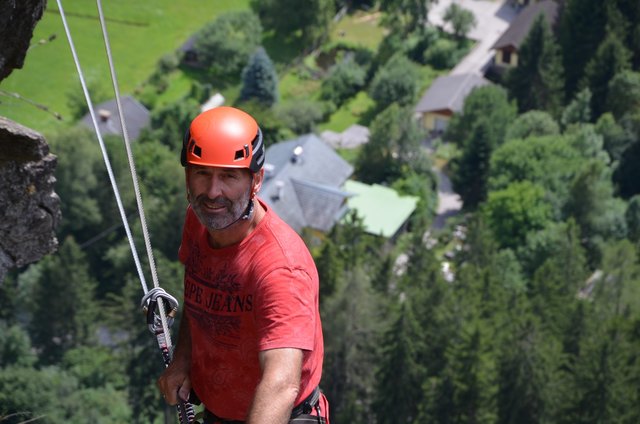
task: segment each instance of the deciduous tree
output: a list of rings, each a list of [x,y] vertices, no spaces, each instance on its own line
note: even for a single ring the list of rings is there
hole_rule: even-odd
[[[251,7],[258,15],[265,28],[274,31],[284,37],[300,37],[304,43],[315,44],[326,36],[332,21],[335,11],[335,5],[333,0],[312,0],[305,2],[304,7],[300,7],[300,3],[294,0],[251,0]]]
[[[392,182],[403,175],[403,166],[420,173],[425,168],[429,173],[429,162],[419,145],[422,138],[422,133],[408,108],[401,108],[395,103],[377,116],[371,126],[371,133],[369,142],[364,145],[356,164],[356,173],[363,182],[374,183]]]
[[[382,67],[378,70],[371,83],[369,91],[371,98],[375,100],[379,110],[384,110],[393,103],[397,103],[401,106],[411,106],[417,98],[419,86],[419,73],[416,64],[412,62],[402,54],[398,54],[393,57]]]
[[[261,43],[262,33],[262,26],[258,17],[250,11],[225,12],[195,34],[194,46],[199,62],[208,69],[215,76],[227,78],[232,78],[238,75],[247,62],[250,56]]]
[[[494,232],[495,239],[504,247],[516,248],[524,243],[527,234],[532,231],[541,230],[552,217],[552,207],[544,200],[545,192],[542,186],[534,184],[527,180],[519,182],[513,182],[504,189],[490,192],[483,210],[489,224]]]
[[[449,23],[453,30],[454,36],[459,39],[463,38],[476,26],[477,22],[474,14],[470,11],[462,7],[456,3],[451,3],[451,5],[446,9],[442,18],[445,23]]]

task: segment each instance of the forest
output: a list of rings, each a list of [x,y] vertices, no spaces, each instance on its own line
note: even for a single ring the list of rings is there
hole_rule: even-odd
[[[466,35],[474,20],[455,7],[448,16],[456,30],[452,35],[428,24],[427,13],[437,0],[309,0],[303,10],[292,0],[251,0],[247,9],[222,13],[194,33],[200,68],[184,68],[179,51],[163,56],[136,96],[151,112],[151,124],[132,145],[159,279],[166,291],[181,299],[183,275],[177,255],[185,209],[184,172],[179,161],[182,133],[212,91],[224,86],[227,101],[254,114],[271,145],[316,130],[366,96],[357,122],[370,127],[370,141],[354,152],[339,151],[355,166],[355,180],[378,183],[421,198],[405,233],[390,241],[366,233],[358,214],[351,213],[322,238],[303,231],[319,270],[325,354],[322,388],[331,403],[331,422],[341,424],[456,423],[640,423],[640,3],[636,0],[560,0],[557,22],[538,17],[520,47],[518,66],[501,75],[488,76],[494,83],[473,90],[444,133],[433,141],[437,152],[431,157],[421,145],[427,134],[412,112],[425,86],[424,78],[448,72],[472,46]],[[0,285],[0,423],[177,423],[175,409],[165,405],[155,383],[164,366],[155,338],[149,333],[140,307],[141,287],[94,133],[76,125],[45,135],[58,159],[56,188],[64,215],[58,231],[59,250],[35,264],[11,272]],[[326,40],[339,9],[348,15],[377,12],[384,35],[375,47]],[[126,157],[120,137],[104,137],[139,252],[145,249]],[[437,167],[447,174],[463,201],[463,210],[438,231],[432,230],[436,207]],[[163,101],[177,71],[193,77],[185,94],[170,102]],[[284,74],[310,88],[297,99],[286,98]],[[81,97],[70,95],[67,101],[76,121],[88,111]],[[273,33],[286,40],[287,51],[273,42]],[[444,278],[443,261],[449,265],[454,278]],[[290,49],[296,52],[286,66],[281,62]],[[295,7],[296,14],[279,13]]]

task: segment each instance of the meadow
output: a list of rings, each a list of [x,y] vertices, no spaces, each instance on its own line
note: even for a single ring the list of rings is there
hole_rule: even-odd
[[[167,0],[155,0],[151,2],[132,2],[125,0],[110,0],[102,5],[121,93],[126,94],[133,93],[155,69],[158,60],[165,54],[176,50],[198,29],[221,13],[248,8],[248,0],[182,0],[178,2]],[[80,83],[66,37],[57,3],[49,0],[45,13],[35,29],[31,47],[27,54],[23,68],[15,70],[9,77],[0,83],[1,92],[16,93],[22,97],[47,108],[51,113],[11,96],[0,95],[0,114],[45,134],[62,129],[73,123],[69,112],[68,97],[70,93],[81,91]],[[87,82],[105,93],[112,93],[112,88],[96,3],[75,1],[62,4],[84,74]],[[61,115],[62,120],[55,119],[53,112]]]

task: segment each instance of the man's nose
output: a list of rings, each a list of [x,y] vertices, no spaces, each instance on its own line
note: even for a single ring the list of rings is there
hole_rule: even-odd
[[[216,175],[212,175],[209,181],[207,189],[207,196],[212,199],[221,196],[223,191],[223,184],[221,180]]]

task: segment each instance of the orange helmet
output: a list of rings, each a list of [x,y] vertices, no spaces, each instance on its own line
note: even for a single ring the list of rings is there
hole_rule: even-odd
[[[210,166],[234,168],[247,168],[253,172],[257,172],[261,169],[264,162],[264,149],[262,133],[254,118],[245,112],[232,107],[217,107],[199,114],[191,123],[184,137],[181,155],[181,162],[184,167],[188,164]]]

